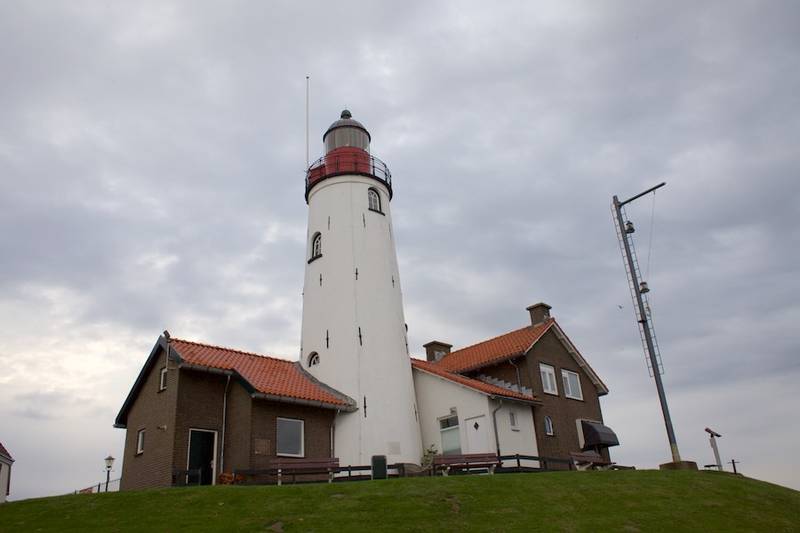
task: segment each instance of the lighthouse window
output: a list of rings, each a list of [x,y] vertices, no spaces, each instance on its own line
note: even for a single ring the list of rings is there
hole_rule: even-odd
[[[308,365],[309,367],[314,366],[319,364],[320,360],[320,358],[317,352],[313,352],[309,355],[308,360]]]
[[[382,212],[381,206],[381,202],[379,193],[374,189],[370,188],[368,191],[368,197],[369,209],[373,211]]]
[[[321,248],[321,233],[316,233],[312,239],[312,249],[311,260],[318,258],[322,255]]]

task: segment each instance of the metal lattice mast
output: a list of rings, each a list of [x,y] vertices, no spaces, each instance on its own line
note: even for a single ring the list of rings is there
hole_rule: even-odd
[[[663,368],[650,315],[650,310],[646,295],[646,285],[641,285],[641,275],[631,236],[627,231],[623,216],[623,206],[665,185],[662,183],[624,201],[620,202],[617,196],[613,197],[612,208],[614,212],[617,233],[620,243],[640,333],[648,363],[650,374],[655,380],[672,456],[673,462],[681,462],[680,456],[662,381]]]

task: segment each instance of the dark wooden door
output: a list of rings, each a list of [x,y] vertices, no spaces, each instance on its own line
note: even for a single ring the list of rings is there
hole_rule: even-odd
[[[189,470],[200,469],[200,476],[198,481],[195,475],[190,474],[190,482],[197,483],[204,485],[210,485],[213,483],[214,467],[214,455],[215,441],[216,433],[207,431],[190,430],[189,461]]]

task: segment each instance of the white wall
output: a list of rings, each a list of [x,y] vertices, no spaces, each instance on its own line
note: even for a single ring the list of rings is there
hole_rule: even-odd
[[[341,413],[336,420],[334,452],[342,465],[368,465],[372,455],[385,454],[389,462],[419,462],[422,454],[406,335],[401,289],[392,228],[388,189],[378,181],[364,176],[347,175],[330,178],[314,186],[309,196],[308,241],[306,260],[311,256],[311,237],[318,231],[322,236],[322,257],[307,264],[303,295],[302,364],[318,379],[356,400],[359,410],[353,413]],[[380,194],[383,214],[369,211],[368,188],[375,188]],[[309,368],[306,361],[311,351],[319,354],[321,363]],[[368,407],[364,416],[364,397]],[[361,343],[357,334],[361,327]]]
[[[0,460],[0,503],[6,502],[6,489],[8,485],[8,480],[10,473],[10,469],[11,465]]]
[[[538,456],[538,449],[535,434],[533,412],[530,405],[505,400],[496,416],[500,443],[501,455],[507,455],[516,454]],[[521,466],[538,467],[539,461],[521,461]],[[517,428],[512,428],[510,418],[510,412],[516,413]],[[504,461],[503,466],[516,466],[516,461]],[[499,402],[492,399],[495,408]]]
[[[418,408],[423,449],[427,449],[433,444],[438,452],[442,453],[439,419],[448,416],[451,408],[456,408],[459,421],[459,431],[462,453],[496,452],[493,429],[489,427],[489,448],[484,450],[468,450],[466,429],[464,419],[484,415],[488,423],[491,424],[491,412],[488,397],[474,390],[414,368],[413,374]]]
[[[492,411],[500,404],[499,400],[491,400],[487,395],[470,388],[415,368],[413,374],[419,414],[423,449],[427,449],[433,444],[441,454],[442,448],[439,419],[449,415],[452,407],[456,409],[459,421],[459,434],[463,453],[497,452]],[[533,416],[530,405],[508,400],[504,400],[496,415],[498,433],[500,444],[500,450],[503,455],[510,454],[537,455]],[[486,449],[469,449],[469,439],[467,434],[471,429],[464,421],[483,415],[487,424],[488,440]],[[516,413],[517,423],[516,429],[511,428],[509,412]],[[538,462],[522,461],[523,466],[538,467]],[[515,461],[503,463],[507,466],[516,465]]]

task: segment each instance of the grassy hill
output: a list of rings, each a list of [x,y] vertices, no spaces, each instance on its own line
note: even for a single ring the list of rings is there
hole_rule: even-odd
[[[123,493],[65,496],[21,501],[0,505],[0,531],[339,531],[630,531],[800,531],[800,492],[756,480],[714,472],[614,471],[610,472],[519,474],[487,476],[453,476],[446,478],[413,478],[334,484],[315,484],[287,486],[177,488]]]

